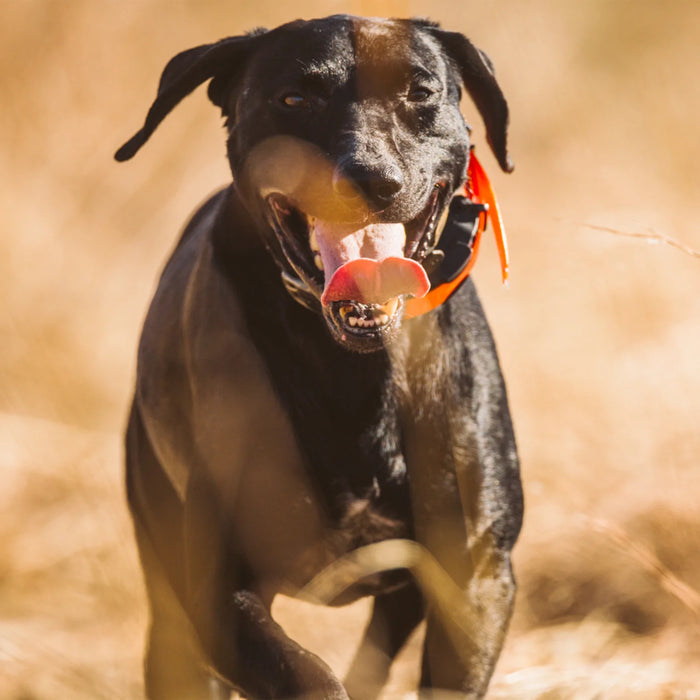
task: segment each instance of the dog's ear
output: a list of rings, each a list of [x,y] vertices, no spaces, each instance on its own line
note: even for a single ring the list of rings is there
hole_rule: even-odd
[[[115,153],[115,159],[121,162],[132,158],[153,133],[156,128],[169,112],[185,97],[206,80],[214,78],[210,85],[209,96],[215,104],[223,108],[223,88],[228,87],[233,76],[242,65],[257,39],[266,30],[258,30],[245,36],[230,37],[215,43],[200,46],[181,52],[169,61],[162,74],[159,85],[157,95],[147,114],[143,127]]]
[[[485,123],[488,141],[502,169],[506,172],[512,172],[514,165],[507,151],[507,133],[509,117],[508,105],[494,74],[493,64],[486,54],[475,46],[461,33],[445,31],[434,26],[427,28],[429,32],[440,42],[446,53],[456,64],[459,69],[464,86],[473,100]]]

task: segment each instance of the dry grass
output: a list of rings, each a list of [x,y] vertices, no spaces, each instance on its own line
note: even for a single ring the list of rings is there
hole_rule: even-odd
[[[110,160],[114,149],[139,126],[164,62],[178,50],[251,27],[346,9],[364,13],[429,15],[469,34],[493,56],[512,106],[512,149],[517,168],[513,176],[494,175],[511,241],[511,288],[500,288],[495,251],[486,247],[476,274],[501,350],[521,447],[527,499],[527,523],[515,557],[520,588],[516,617],[490,693],[494,699],[654,699],[699,697],[700,637],[697,614],[700,585],[700,477],[699,260],[676,248],[610,234],[601,228],[673,240],[693,251],[700,249],[700,141],[696,138],[700,100],[700,4],[592,0],[564,5],[553,0],[472,2],[303,2],[293,12],[276,2],[236,3],[148,0],[137,3],[51,2],[24,0],[0,5],[0,78],[3,84],[0,296],[0,698],[138,698],[145,610],[134,546],[123,502],[119,437],[129,393],[138,328],[159,268],[183,221],[195,204],[228,178],[220,122],[201,92],[175,112],[134,162],[119,167]],[[282,599],[276,607],[284,625],[340,668],[348,662],[366,607],[327,611]],[[414,673],[417,636],[398,665],[387,697],[404,697]],[[470,114],[486,167],[495,174],[495,163],[485,152],[479,120]]]

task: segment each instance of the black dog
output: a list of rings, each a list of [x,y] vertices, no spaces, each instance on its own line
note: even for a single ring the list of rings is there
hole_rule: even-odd
[[[522,499],[515,445],[504,387],[492,338],[472,283],[468,279],[441,307],[409,320],[403,315],[412,297],[421,297],[449,255],[437,245],[455,219],[456,194],[466,178],[470,131],[458,109],[464,85],[485,121],[489,142],[503,170],[512,170],[506,149],[507,106],[487,57],[465,38],[426,21],[378,20],[336,16],[230,38],[183,52],[168,62],[143,129],[117,152],[118,161],[132,157],[170,110],[199,84],[211,79],[207,94],[226,116],[233,185],[215,195],[194,215],[163,272],[142,333],[136,390],[126,438],[128,491],[152,612],[145,683],[150,698],[227,697],[231,687],[252,698],[371,698],[379,692],[391,662],[419,621],[428,617],[421,688],[455,690],[472,699],[484,695],[511,615],[514,587],[509,556],[521,525]],[[365,571],[333,603],[374,595],[373,615],[344,686],[321,660],[291,640],[269,615],[276,592],[296,593],[336,558],[384,540],[416,541],[459,594],[450,598],[399,560]]]

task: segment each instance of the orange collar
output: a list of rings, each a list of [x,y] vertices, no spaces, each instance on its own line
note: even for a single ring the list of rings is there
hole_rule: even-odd
[[[470,245],[471,253],[465,266],[455,278],[432,288],[423,298],[412,298],[405,301],[405,318],[412,318],[426,313],[440,306],[456,291],[469,275],[476,261],[482,234],[489,218],[493,227],[499,255],[503,284],[507,282],[509,267],[508,251],[504,228],[497,200],[487,175],[471,148],[464,193],[469,201],[484,205],[484,210],[478,217],[477,230]]]

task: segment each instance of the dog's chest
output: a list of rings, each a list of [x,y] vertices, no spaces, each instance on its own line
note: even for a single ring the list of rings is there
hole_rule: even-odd
[[[398,412],[382,385],[364,386],[361,391],[338,382],[338,391],[324,392],[317,386],[301,404],[294,402],[286,406],[309,479],[318,497],[337,548],[346,551],[355,547],[389,538],[410,536],[412,531],[409,484]],[[304,397],[299,389],[293,395]]]
[[[314,541],[286,572],[285,577],[301,585],[322,568],[344,554],[364,545],[388,539],[415,537],[412,497],[410,460],[407,455],[407,443],[412,441],[411,404],[416,402],[405,359],[401,353],[380,352],[362,354],[345,351],[331,338],[320,317],[297,304],[278,283],[273,287],[271,278],[268,285],[258,285],[252,294],[252,285],[236,285],[243,299],[250,335],[267,370],[271,386],[294,436],[296,458],[290,461],[301,464],[310,489],[308,507],[319,514],[323,524]],[[437,376],[431,371],[429,385],[437,383]]]
[[[365,356],[338,351],[334,343],[323,333],[319,333],[314,344],[289,345],[282,361],[278,352],[266,355],[274,388],[292,426],[302,461],[328,526],[326,541],[336,556],[361,545],[389,538],[412,536],[409,483],[404,453],[398,394],[389,360],[381,355]]]
[[[340,377],[331,393],[318,384],[297,385],[288,381],[277,388],[294,432],[300,456],[315,502],[315,508],[321,515],[323,525],[316,540],[284,575],[294,588],[302,587],[323,569],[348,553],[362,546],[390,539],[414,537],[409,478],[403,451],[398,415],[382,391],[370,391],[367,382],[361,391],[352,391]],[[349,589],[337,603],[348,602],[357,597],[389,590],[403,582],[404,577],[393,574],[370,577]]]

